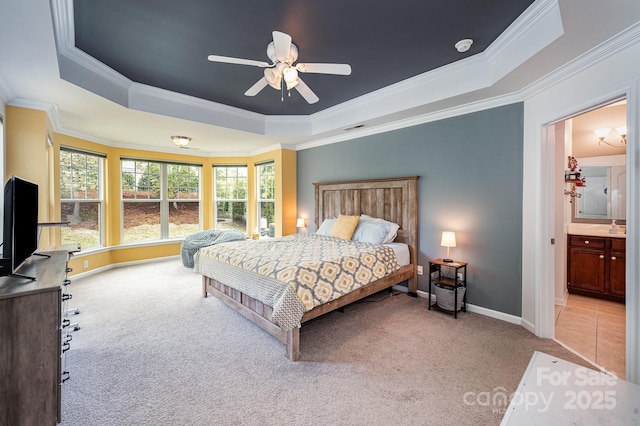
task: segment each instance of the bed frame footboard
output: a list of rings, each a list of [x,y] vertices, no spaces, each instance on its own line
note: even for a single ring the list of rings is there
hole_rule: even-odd
[[[300,343],[300,328],[295,328],[289,331],[284,330],[273,322],[273,308],[239,291],[208,277],[202,276],[204,299],[209,293],[263,329],[285,345],[285,354],[288,359],[295,362],[299,359]],[[342,297],[319,306],[305,313],[301,320],[301,324],[322,315],[343,307],[356,301],[390,287],[403,281],[412,279],[415,269],[413,265],[406,265],[393,274],[358,289]]]

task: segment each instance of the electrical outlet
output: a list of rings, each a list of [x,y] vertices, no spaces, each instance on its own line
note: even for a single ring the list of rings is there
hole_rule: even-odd
[[[462,273],[458,273],[457,276],[458,280],[462,280],[463,275]]]
[[[419,265],[417,267],[417,274],[419,275],[423,275],[423,266]]]
[[[86,269],[89,267],[89,262],[88,260],[84,260],[83,264],[83,268]]]

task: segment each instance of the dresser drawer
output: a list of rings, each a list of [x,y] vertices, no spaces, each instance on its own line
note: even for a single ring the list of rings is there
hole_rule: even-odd
[[[571,235],[570,238],[570,243],[569,241],[570,246],[579,247],[591,248],[598,249],[605,249],[605,244],[606,238],[587,236],[575,235]]]
[[[624,251],[625,251],[626,245],[626,239],[624,238],[611,238],[611,250]]]

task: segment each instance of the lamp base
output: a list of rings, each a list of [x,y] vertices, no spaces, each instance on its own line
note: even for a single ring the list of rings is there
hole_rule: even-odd
[[[442,260],[444,261],[442,262],[451,263],[453,262],[453,259],[446,258]]]

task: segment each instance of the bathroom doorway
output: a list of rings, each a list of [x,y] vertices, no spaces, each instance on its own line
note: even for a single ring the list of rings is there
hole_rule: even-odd
[[[556,167],[559,181],[555,217],[557,239],[563,239],[556,243],[555,305],[555,336],[557,340],[590,361],[620,377],[625,378],[626,313],[624,289],[626,229],[626,127],[627,105],[624,99],[609,103],[554,124],[552,129],[556,143]]]

